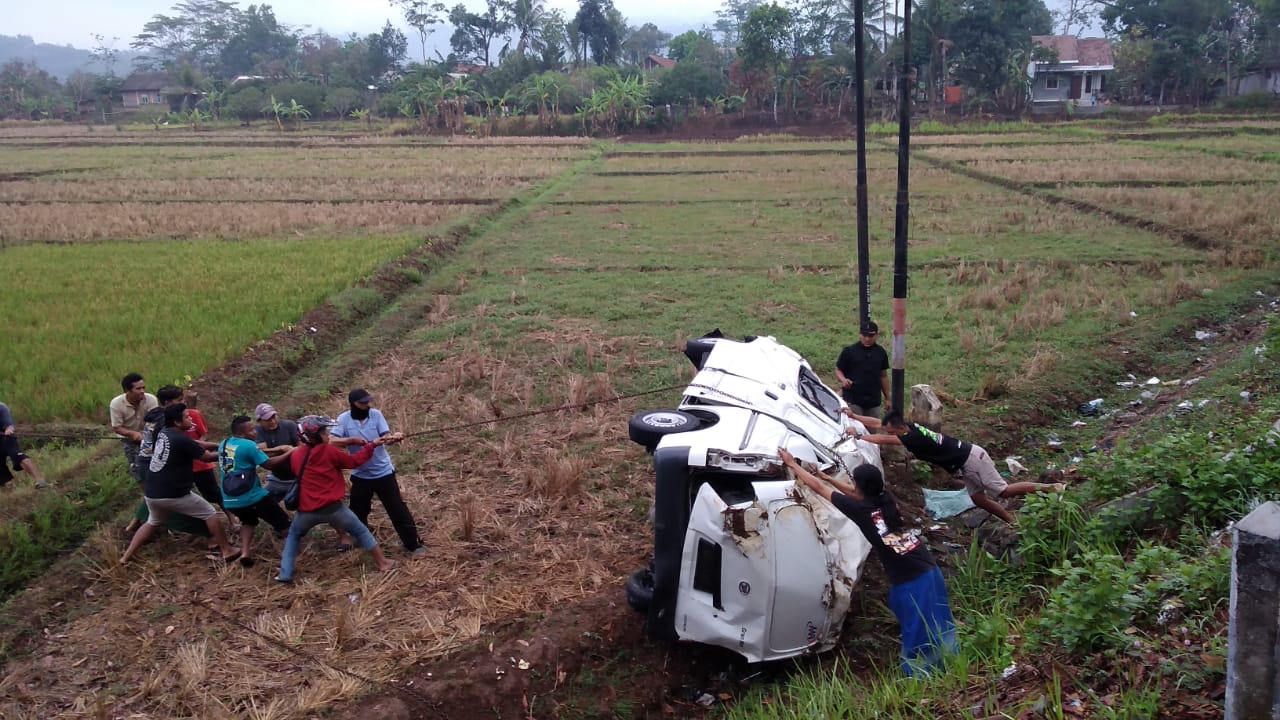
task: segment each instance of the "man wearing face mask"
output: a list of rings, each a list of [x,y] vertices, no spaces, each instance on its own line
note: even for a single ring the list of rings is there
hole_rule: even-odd
[[[403,441],[404,433],[392,433],[382,413],[373,407],[374,398],[365,388],[355,388],[348,394],[349,410],[339,415],[331,432],[331,444],[347,447],[349,453],[355,454],[365,444],[381,438],[385,444],[376,449],[370,460],[351,472],[350,510],[367,526],[373,496],[378,496],[407,552],[416,557],[425,557],[426,550],[419,535],[414,518],[403,500],[393,464],[385,446]]]

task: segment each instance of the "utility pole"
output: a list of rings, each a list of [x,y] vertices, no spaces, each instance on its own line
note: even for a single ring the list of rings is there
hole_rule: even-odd
[[[893,325],[891,371],[891,409],[905,413],[904,395],[905,381],[905,346],[906,302],[908,278],[907,264],[909,211],[909,176],[911,104],[915,76],[911,66],[910,41],[910,17],[912,2],[904,3],[902,42],[903,60],[899,89],[899,133],[896,200],[895,207],[895,242],[893,284]]]
[[[855,29],[854,47],[855,51],[855,75],[854,84],[856,159],[856,210],[859,317],[859,329],[866,325],[871,319],[869,272],[868,198],[866,157],[865,74],[864,51],[865,25],[864,9],[862,0],[853,0]]]

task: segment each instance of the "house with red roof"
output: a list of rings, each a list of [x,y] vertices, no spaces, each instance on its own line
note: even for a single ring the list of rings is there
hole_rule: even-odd
[[[1069,102],[1080,112],[1101,112],[1106,101],[1107,76],[1116,69],[1111,42],[1104,38],[1080,38],[1068,35],[1054,36],[1031,36],[1034,45],[1057,54],[1055,60],[1031,61],[1027,71],[1030,78],[1032,112],[1055,112]]]

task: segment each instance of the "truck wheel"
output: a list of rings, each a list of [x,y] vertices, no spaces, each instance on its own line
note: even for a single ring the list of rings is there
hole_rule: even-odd
[[[626,583],[626,596],[629,606],[639,612],[647,612],[653,598],[654,589],[651,569],[644,569],[631,574]]]
[[[638,413],[629,420],[629,438],[652,452],[663,436],[697,429],[702,423],[696,416],[677,410],[652,410]]]

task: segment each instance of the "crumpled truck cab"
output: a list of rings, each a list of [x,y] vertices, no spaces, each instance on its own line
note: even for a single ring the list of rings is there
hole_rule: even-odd
[[[881,467],[878,446],[847,436],[845,427],[865,429],[842,414],[843,400],[820,380],[804,358],[769,336],[732,340],[715,333],[688,342],[685,352],[698,370],[677,409],[640,412],[629,422],[629,436],[652,453],[655,474],[653,562],[651,568],[636,573],[627,582],[628,603],[645,614],[648,633],[656,639],[698,642],[730,649],[752,662],[781,659],[828,649],[836,644],[870,545],[857,527],[829,503],[786,476],[776,453],[779,446],[839,477],[866,462]]]

